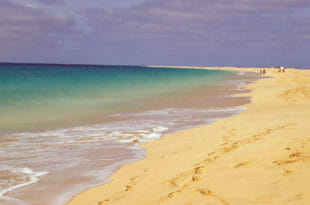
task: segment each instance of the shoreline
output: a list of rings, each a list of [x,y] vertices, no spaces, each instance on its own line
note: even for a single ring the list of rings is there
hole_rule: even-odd
[[[208,87],[194,89],[191,93],[186,92],[187,99],[181,98],[177,95],[166,97],[156,101],[163,102],[157,109],[121,114],[118,117],[123,121],[117,121],[110,124],[98,124],[94,127],[90,126],[51,130],[35,133],[20,133],[23,138],[34,137],[41,142],[40,135],[44,136],[53,135],[57,136],[58,140],[63,142],[67,155],[75,156],[74,151],[79,149],[78,144],[83,142],[86,149],[78,152],[86,152],[85,150],[90,150],[81,158],[85,160],[71,168],[63,170],[61,163],[56,167],[39,167],[23,164],[22,167],[34,170],[48,171],[49,175],[41,177],[37,183],[29,184],[18,189],[11,191],[7,195],[13,199],[17,198],[22,200],[26,203],[59,204],[63,204],[79,193],[89,188],[104,184],[109,180],[109,176],[115,172],[121,165],[144,159],[145,155],[145,150],[139,145],[150,140],[158,139],[164,135],[212,123],[215,119],[234,115],[238,113],[242,110],[239,106],[249,103],[250,99],[246,97],[234,97],[235,94],[249,92],[243,87],[248,83],[259,79],[258,74],[237,73],[229,72],[220,83],[216,83]],[[98,146],[94,144],[91,149],[86,147],[91,143],[96,143],[97,133],[100,135],[101,143],[104,142],[103,137],[107,134],[112,137],[116,135],[121,137],[117,139],[114,139],[116,144],[111,145],[107,142]],[[45,138],[44,143],[52,146],[54,142],[53,139]],[[33,198],[33,193],[39,191],[41,186],[40,197]],[[0,198],[1,203],[9,203],[8,200]],[[172,103],[169,99],[177,99],[178,102]],[[76,143],[67,140],[74,139],[76,135]],[[119,134],[114,134],[113,130],[122,132]],[[88,135],[88,138],[83,137],[84,133]],[[10,173],[10,168],[8,167],[6,172]],[[163,106],[170,103],[171,107]],[[53,158],[49,161],[57,160],[57,158]],[[66,136],[71,136],[71,139],[67,139]],[[75,162],[71,160],[69,164]],[[68,149],[66,146],[69,142]],[[66,160],[65,156],[62,160]],[[7,139],[10,140],[9,135]]]
[[[111,176],[112,182],[104,185],[89,189],[73,198],[68,204],[125,204],[134,204],[138,201],[142,204],[183,204],[187,203],[196,204],[206,203],[219,204],[286,204],[293,202],[300,204],[306,204],[310,202],[309,183],[309,140],[306,122],[310,113],[307,108],[309,108],[310,91],[309,86],[310,73],[305,70],[289,70],[285,73],[280,73],[276,70],[267,69],[267,76],[274,77],[262,79],[247,86],[252,92],[245,94],[252,96],[252,102],[245,106],[248,110],[232,117],[219,119],[212,124],[167,135],[158,140],[146,143],[142,147],[147,149],[146,159],[122,166],[119,170]]]

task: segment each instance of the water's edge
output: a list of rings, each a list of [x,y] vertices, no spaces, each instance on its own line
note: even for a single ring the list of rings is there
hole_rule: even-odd
[[[252,102],[251,101],[252,96],[249,94],[253,91],[252,90],[245,88],[250,84],[254,83],[258,80],[263,79],[263,77],[259,76],[261,77],[258,77],[245,84],[244,82],[240,82],[240,86],[239,84],[238,89],[242,90],[246,90],[249,95],[248,97],[250,98],[250,102],[242,104],[237,107],[229,107],[226,109],[231,109],[235,111],[236,112],[228,116],[219,117],[212,120],[205,124],[198,125],[194,127],[189,127],[191,128],[181,130],[177,130],[173,132],[168,132],[157,139],[152,140],[144,143],[143,144],[150,143],[151,143],[157,140],[161,140],[164,137],[168,135],[173,134],[184,131],[184,130],[193,129],[206,126],[211,124],[215,122],[216,120],[226,118],[232,117],[241,113],[247,110],[248,109],[244,107]],[[147,149],[146,149],[141,146],[142,144],[141,145],[140,143],[139,148],[144,151],[144,155],[136,158],[138,159],[134,159],[130,162],[123,163],[116,167],[115,168],[108,177],[108,180],[103,183],[99,185],[95,186],[85,189],[77,194],[76,194],[69,200],[65,202],[65,204],[69,203],[71,201],[80,194],[89,190],[98,188],[114,181],[110,178],[110,177],[125,165],[136,162],[138,161],[147,159],[146,157]],[[253,71],[241,71],[242,75],[246,73],[251,73],[255,75],[257,74]],[[190,68],[183,68],[186,69],[192,69]],[[238,71],[231,71],[234,72],[240,72]]]
[[[75,174],[75,169],[85,169],[85,175],[80,181],[76,182],[72,179],[76,184],[70,187],[70,191],[65,189],[63,193],[57,197],[52,199],[46,198],[41,199],[48,204],[63,204],[71,200],[78,194],[85,191],[105,184],[111,182],[110,176],[124,165],[144,159],[147,151],[140,145],[160,139],[164,136],[184,130],[207,125],[218,119],[223,118],[230,117],[240,113],[246,109],[242,107],[251,101],[250,98],[236,105],[233,104],[216,109],[192,109],[170,108],[134,113],[126,113],[126,116],[117,115],[112,117],[117,117],[123,119],[120,121],[96,125],[75,127],[66,129],[51,130],[47,135],[57,137],[57,141],[52,141],[44,142],[57,147],[62,140],[69,142],[67,138],[69,136],[76,135],[75,141],[70,144],[71,147],[79,146],[79,143],[85,144],[85,135],[89,141],[83,146],[88,146],[87,143],[98,143],[98,146],[93,147],[93,153],[86,153],[92,157],[85,159],[95,161],[93,162],[78,161],[72,164],[72,168],[68,167],[67,171],[63,173],[56,169],[53,174],[43,170],[34,170],[28,167],[21,168],[16,170],[17,175],[28,174],[30,177],[30,181],[0,192],[0,200],[10,201],[14,204],[29,204],[19,200],[27,197],[31,202],[31,197],[19,192],[39,191],[39,187],[45,183],[50,183],[54,178],[58,180],[66,180],[66,174]],[[236,86],[236,92],[231,92],[231,94],[250,92],[245,87],[259,78],[248,78],[245,80],[240,80]],[[23,133],[23,135],[14,134],[15,136],[27,138],[38,138],[47,133]],[[102,151],[102,147],[112,150],[116,150],[126,154],[109,155],[108,151]],[[178,120],[178,126],[174,127],[173,123],[168,126],[167,123],[174,120]],[[45,145],[34,139],[33,144],[40,146]],[[91,183],[87,183],[83,181],[93,177],[95,180]],[[90,173],[83,165],[87,165],[93,166]],[[224,99],[233,101],[234,96],[230,96]],[[135,126],[140,123],[144,122],[142,127]],[[103,165],[98,165],[98,160]],[[167,122],[166,116],[170,116]],[[71,153],[73,157],[77,153]],[[59,177],[57,173],[63,174]],[[246,73],[240,73],[241,76]],[[120,132],[122,137],[119,138]]]

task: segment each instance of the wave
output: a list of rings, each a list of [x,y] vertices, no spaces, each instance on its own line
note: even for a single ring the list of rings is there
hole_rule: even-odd
[[[0,197],[7,193],[8,192],[24,186],[25,186],[38,182],[40,177],[49,173],[45,171],[35,171],[30,168],[26,167],[24,168],[12,168],[0,169],[1,179],[0,193]]]
[[[123,120],[101,124],[75,127],[37,132],[30,132],[10,134],[4,136],[8,139],[12,139],[17,140],[9,146],[2,147],[3,158],[7,158],[10,165],[30,164],[34,169],[47,170],[51,173],[57,171],[61,172],[86,163],[96,163],[96,161],[107,161],[114,167],[118,155],[96,156],[98,158],[88,158],[88,155],[81,155],[81,153],[86,153],[92,150],[101,149],[103,147],[117,144],[138,154],[139,156],[133,155],[127,157],[125,161],[133,157],[138,160],[145,153],[140,151],[141,149],[140,145],[149,141],[158,139],[162,136],[169,133],[211,123],[216,119],[220,117],[227,117],[246,110],[245,108],[237,107],[226,107],[224,108],[200,109],[188,109],[172,108],[135,113],[117,114]],[[48,174],[46,171],[35,171],[29,167],[21,168],[7,168],[1,169],[0,166],[0,171],[8,176],[11,176],[12,182],[8,181],[2,181],[6,178],[0,176],[0,185],[4,182],[7,186],[0,189],[0,197],[8,192],[24,186],[32,184],[37,182],[41,176]],[[107,180],[108,176],[101,173],[100,176],[104,175]],[[110,174],[111,170],[104,170]],[[89,174],[93,171],[89,169]],[[101,182],[106,179],[100,179]],[[115,149],[119,149],[118,145]]]

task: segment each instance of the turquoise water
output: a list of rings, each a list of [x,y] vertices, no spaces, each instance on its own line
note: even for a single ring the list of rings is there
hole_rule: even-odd
[[[136,67],[132,66],[86,66],[38,65],[1,65],[0,66],[0,205],[41,204],[62,205],[75,195],[89,188],[103,184],[109,181],[108,177],[123,164],[145,158],[145,150],[139,145],[157,139],[166,134],[207,124],[214,122],[218,118],[231,116],[245,110],[239,106],[250,101],[245,97],[236,97],[231,95],[247,92],[243,86],[257,78],[243,72],[231,72],[204,70]],[[32,193],[41,193],[34,197]]]
[[[150,106],[150,102],[155,99],[180,93],[184,93],[203,88],[205,89],[207,85],[217,83],[231,75],[229,72],[204,70],[178,69],[134,67],[135,66],[75,66],[53,65],[28,65],[0,65],[0,132],[11,132],[30,129],[48,128],[62,125],[66,126],[95,121],[108,114],[123,112],[128,112]]]

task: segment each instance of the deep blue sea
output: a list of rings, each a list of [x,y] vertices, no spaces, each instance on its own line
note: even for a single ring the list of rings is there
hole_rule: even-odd
[[[145,155],[145,150],[140,147],[142,143],[158,139],[165,134],[210,123],[221,117],[227,117],[242,111],[241,105],[249,102],[250,98],[232,96],[237,93],[247,92],[244,85],[258,78],[253,74],[213,70],[144,67],[138,66],[101,66],[79,65],[56,65],[0,64],[0,204],[6,205],[45,204],[55,205],[63,204],[76,194],[88,188],[108,182],[111,174],[123,164],[142,159]],[[33,192],[41,194],[33,197]]]

